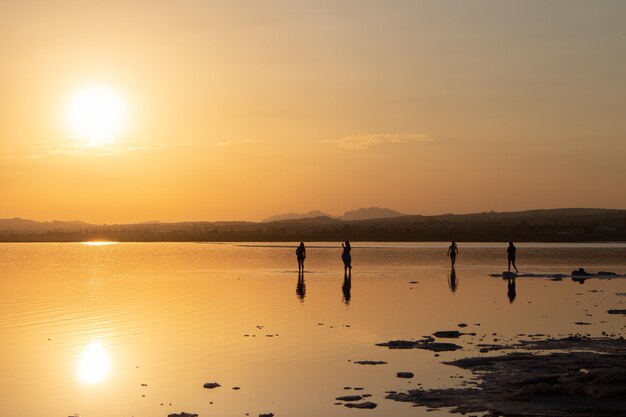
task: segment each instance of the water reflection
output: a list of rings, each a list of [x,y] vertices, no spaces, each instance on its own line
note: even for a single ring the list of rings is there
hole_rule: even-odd
[[[82,242],[83,245],[90,246],[105,246],[118,244],[118,242],[110,241],[85,241],[87,242]]]
[[[448,280],[449,287],[451,292],[455,293],[458,287],[458,280],[456,272],[454,266],[451,269]]]
[[[507,289],[507,294],[510,304],[511,302],[512,304],[516,297],[516,283],[515,278],[508,278]]]
[[[76,368],[78,379],[84,383],[93,384],[102,382],[107,378],[111,370],[111,362],[108,354],[99,342],[94,341],[89,344],[83,349],[82,353],[77,362]]]
[[[350,305],[349,304],[351,297],[351,271],[348,275],[348,273],[344,274],[344,279],[342,287],[343,300],[346,305]]]
[[[351,295],[350,282],[342,274],[337,244],[328,243],[315,258],[313,281],[297,275],[297,284],[315,285],[305,306],[293,286],[293,253],[274,248],[184,243],[144,243],[91,247],[78,244],[0,244],[0,288],[4,297],[0,309],[0,338],[2,345],[0,387],[3,397],[2,409],[19,416],[68,416],[79,410],[84,417],[132,416],[165,416],[183,410],[201,415],[239,416],[282,411],[282,415],[315,415],[331,417],[366,417],[366,410],[351,416],[332,401],[344,385],[361,384],[373,393],[401,388],[394,372],[355,368],[346,361],[352,358],[388,360],[399,370],[412,370],[423,384],[431,387],[457,385],[446,377],[458,372],[429,355],[380,349],[375,343],[429,334],[463,320],[475,330],[515,341],[517,334],[565,335],[581,331],[573,322],[584,318],[583,311],[605,319],[585,329],[596,337],[603,331],[623,335],[623,317],[607,315],[607,309],[620,308],[626,284],[624,279],[589,281],[600,293],[589,293],[573,281],[521,278],[524,299],[506,306],[502,297],[503,286],[508,303],[508,280],[489,277],[490,272],[503,272],[501,246],[482,246],[463,251],[465,267],[453,274],[441,251],[446,248],[377,244],[383,248],[364,249],[357,266],[357,303],[345,304],[344,290]],[[626,274],[626,245],[611,247],[597,245],[583,248],[542,245],[525,251],[525,269],[540,272],[570,272],[572,260],[595,271],[606,269]],[[110,356],[110,373],[99,385],[78,381],[77,363],[89,343],[97,340]],[[404,417],[416,408],[380,398],[377,416]],[[210,381],[242,386],[241,391],[208,391],[200,387]],[[466,337],[466,356],[477,356],[477,338]],[[464,293],[457,296],[449,292],[460,285],[460,273],[464,278]],[[299,389],[293,384],[296,369],[307,389]],[[407,280],[421,281],[409,291]],[[256,332],[256,338],[244,338],[242,334]],[[503,306],[519,315],[512,319]],[[270,338],[262,335],[277,332],[281,336]],[[329,374],[338,381],[329,385]],[[94,370],[82,374],[104,374]],[[406,319],[429,316],[427,320]],[[99,363],[91,358],[84,363]]]
[[[301,301],[304,301],[305,296],[306,292],[306,288],[304,278],[304,271],[302,271],[298,273],[298,278],[296,290],[296,293],[298,297]]]

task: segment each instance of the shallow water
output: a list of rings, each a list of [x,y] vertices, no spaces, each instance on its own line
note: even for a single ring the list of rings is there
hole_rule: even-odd
[[[384,399],[387,390],[457,386],[469,375],[440,362],[476,354],[480,343],[500,343],[537,334],[556,336],[578,333],[594,335],[625,333],[626,316],[606,314],[608,309],[626,309],[626,279],[588,279],[583,285],[568,279],[517,278],[514,301],[506,280],[489,276],[506,268],[506,244],[459,244],[455,286],[451,281],[445,243],[354,243],[352,254],[354,268],[349,294],[344,285],[340,246],[329,242],[308,245],[304,286],[299,286],[294,243],[256,244],[130,243],[103,245],[34,243],[30,244],[0,244],[0,344],[0,369],[1,415],[19,416],[163,416],[183,410],[205,416],[241,416],[272,412],[277,416],[367,416],[448,415],[445,411],[432,412]],[[580,267],[592,272],[603,270],[626,273],[626,244],[518,244],[518,266],[523,273],[568,273]],[[374,344],[396,339],[416,339],[439,330],[457,330],[478,333],[452,341],[463,346],[463,351],[436,353],[424,350],[389,350]],[[355,410],[336,405],[335,396],[367,392],[378,406],[375,410]],[[373,366],[353,364],[357,360],[383,360],[389,364]],[[414,379],[396,379],[397,371],[413,371]],[[205,382],[219,382],[222,386],[211,391],[202,387]],[[363,391],[344,390],[344,387],[364,387]],[[458,323],[468,323],[468,327],[459,330]]]

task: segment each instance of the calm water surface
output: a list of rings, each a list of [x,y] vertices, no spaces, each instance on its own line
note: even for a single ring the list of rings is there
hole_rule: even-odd
[[[351,288],[344,286],[340,244],[320,243],[308,245],[304,283],[298,281],[294,243],[267,244],[128,243],[107,245],[37,244],[0,244],[0,369],[1,415],[21,417],[60,416],[102,417],[119,416],[150,417],[185,411],[205,416],[241,416],[272,412],[277,416],[448,416],[447,411],[432,411],[383,399],[387,390],[406,390],[419,385],[426,388],[458,386],[468,374],[440,362],[477,354],[476,344],[518,340],[521,334],[566,335],[572,333],[625,335],[626,317],[606,314],[609,308],[626,308],[626,279],[591,279],[581,285],[571,280],[556,281],[534,278],[517,278],[513,302],[506,281],[488,276],[506,268],[506,244],[460,244],[455,280],[451,280],[445,243],[396,244],[354,243]],[[626,244],[519,244],[517,265],[523,273],[568,273],[580,267],[626,273]],[[465,349],[436,355],[426,350],[388,350],[374,344],[391,340],[419,338],[439,330],[455,330],[460,322],[469,324],[465,331],[478,333],[455,341]],[[374,410],[353,410],[335,404],[334,397],[355,393],[343,387],[362,387],[379,406]],[[389,364],[369,367],[352,363],[357,360],[383,360]],[[398,371],[414,372],[413,380],[395,378]],[[218,382],[223,386],[212,390],[202,388],[205,382]]]

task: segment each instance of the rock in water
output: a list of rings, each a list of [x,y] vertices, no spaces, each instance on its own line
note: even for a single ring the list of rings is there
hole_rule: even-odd
[[[414,377],[414,374],[411,372],[397,372],[397,374],[396,374],[398,378],[405,378],[409,379]]]
[[[364,398],[363,397],[359,395],[350,395],[346,396],[341,396],[336,398],[336,400],[341,401],[345,401],[349,402],[354,401],[359,401]]]
[[[169,414],[168,417],[198,417],[198,414],[189,413],[185,412],[181,412],[180,414]]]
[[[432,334],[436,337],[439,338],[458,338],[463,334],[458,331],[454,330],[450,331],[438,331]]]
[[[222,386],[219,383],[215,382],[204,383],[203,387],[209,389],[213,389]]]
[[[384,343],[380,343],[376,345],[379,346],[387,347],[391,349],[421,349],[430,350],[436,352],[450,351],[454,351],[462,348],[463,347],[452,343],[435,342],[431,340],[427,339],[416,341],[409,341],[401,340],[391,341]]]
[[[356,364],[365,365],[383,365],[388,363],[384,361],[373,361],[365,360],[363,361],[357,361],[353,362]]]
[[[349,408],[366,409],[373,409],[377,407],[377,404],[372,402],[365,402],[361,403],[350,403],[344,404],[344,406]]]

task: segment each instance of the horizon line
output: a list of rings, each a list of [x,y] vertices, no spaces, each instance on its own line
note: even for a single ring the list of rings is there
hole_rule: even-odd
[[[426,217],[455,216],[481,214],[490,214],[519,213],[538,211],[579,210],[626,211],[626,208],[588,207],[557,207],[553,208],[536,208],[519,210],[503,211],[489,210],[453,213],[449,212],[437,214],[420,214],[402,213],[398,216],[364,219],[345,220],[338,218],[349,212],[369,208],[362,208],[348,211],[341,215],[331,215],[327,213],[321,216],[272,220],[268,221],[267,219],[257,220],[152,220],[140,221],[103,223],[86,221],[77,219],[67,220],[54,219],[52,220],[38,220],[17,216],[0,218],[0,221],[5,220],[18,220],[31,221],[39,223],[45,223],[60,222],[67,223],[78,222],[98,226],[127,225],[132,225],[156,223],[161,224],[192,223],[266,223],[295,220],[305,220],[319,218],[326,218],[335,219],[341,221],[349,221],[370,220],[417,216]],[[306,213],[283,213],[270,216],[270,217],[288,214],[308,214]],[[371,208],[377,208],[395,211],[396,210],[380,207],[368,207]],[[310,211],[323,211],[315,209]]]

